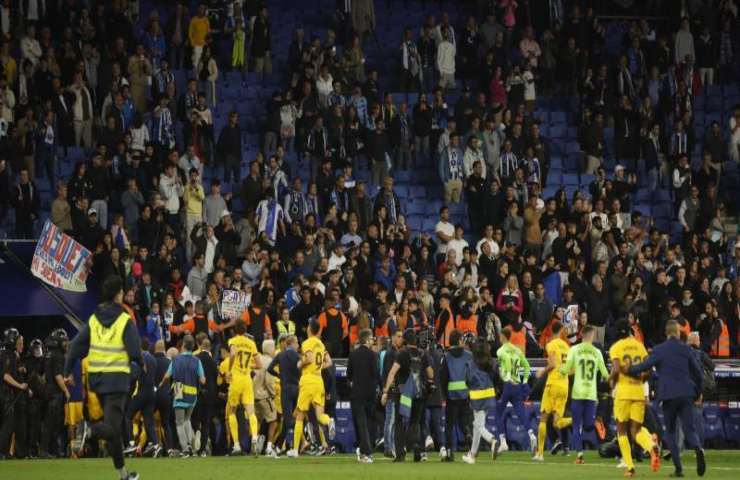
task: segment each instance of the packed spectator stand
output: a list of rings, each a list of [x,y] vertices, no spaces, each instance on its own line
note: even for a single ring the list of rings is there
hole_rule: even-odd
[[[649,346],[660,340],[666,318],[685,318],[687,329],[700,331],[702,348],[716,357],[737,357],[738,329],[737,273],[740,251],[735,249],[739,119],[737,7],[733,1],[690,2],[681,12],[628,10],[623,18],[602,18],[583,2],[349,2],[210,2],[206,5],[145,1],[82,2],[70,0],[31,12],[4,5],[3,86],[2,234],[8,238],[34,238],[48,217],[95,253],[94,278],[120,274],[130,289],[126,298],[144,333],[154,299],[166,315],[154,316],[158,333],[175,342],[184,316],[192,316],[198,298],[215,325],[229,325],[217,312],[221,290],[241,286],[268,315],[274,335],[285,304],[299,332],[328,305],[346,315],[334,353],[345,354],[358,326],[370,326],[379,335],[413,325],[431,324],[441,340],[439,294],[452,293],[451,312],[459,323],[477,317],[471,332],[494,339],[493,328],[510,325],[523,332],[528,356],[538,356],[553,316],[565,321],[574,339],[585,322],[601,328],[601,340],[610,343],[610,325],[628,316]],[[65,180],[64,194],[57,194],[57,180]],[[157,295],[143,295],[152,284]]]

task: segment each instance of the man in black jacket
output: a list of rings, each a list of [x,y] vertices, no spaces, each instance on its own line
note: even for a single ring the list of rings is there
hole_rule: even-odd
[[[360,454],[357,459],[362,463],[372,463],[372,449],[373,441],[370,432],[375,430],[370,426],[374,416],[374,408],[379,381],[377,365],[377,356],[369,347],[372,337],[372,331],[364,328],[359,334],[358,346],[350,353],[347,370],[347,377],[351,385],[351,404],[352,414],[359,441]]]
[[[271,47],[271,25],[268,16],[268,11],[267,7],[263,5],[259,12],[258,16],[254,19],[251,32],[252,32],[249,42],[251,46],[251,52],[254,59],[254,71],[258,73],[272,74],[272,69],[270,53]]]
[[[211,343],[209,338],[204,334],[199,334],[197,340],[199,340],[196,355],[201,362],[205,374],[206,382],[201,388],[198,395],[198,399],[193,416],[196,429],[195,436],[195,447],[199,449],[198,454],[202,457],[206,457],[210,452],[208,444],[211,434],[211,426],[216,409],[218,398],[217,386],[218,372],[218,367],[211,353]]]
[[[168,382],[164,388],[157,389],[156,396],[155,410],[159,412],[160,416],[160,422],[162,426],[164,437],[161,442],[166,448],[171,449],[174,443],[174,439],[171,425],[172,425],[171,413],[173,408],[170,386]],[[165,375],[169,368],[171,361],[166,355],[165,350],[165,344],[164,340],[159,340],[155,343],[154,350],[154,357],[156,361],[155,385],[160,385]]]
[[[104,420],[91,426],[91,436],[95,439],[105,439],[115,467],[122,480],[139,480],[139,475],[134,472],[129,473],[125,467],[121,439],[124,410],[130,385],[129,362],[141,363],[140,339],[135,325],[122,308],[123,296],[122,282],[118,276],[111,276],[104,281],[102,288],[103,303],[99,304],[89,322],[82,327],[69,346],[64,365],[64,372],[68,383],[74,382],[71,375],[74,362],[88,355],[89,367],[89,387],[99,397],[104,413]],[[116,349],[114,356],[127,359],[120,361],[115,359],[111,362],[102,361]],[[107,349],[104,345],[108,340],[111,344]],[[101,362],[103,366],[96,366],[96,362]],[[87,433],[88,425],[83,429]],[[119,344],[123,347],[113,346]]]
[[[241,155],[242,150],[241,133],[237,111],[230,112],[227,126],[222,129],[217,144],[217,150],[224,167],[224,183],[230,183],[233,174],[235,183],[240,181],[240,172],[242,156]]]
[[[604,346],[604,342],[606,327],[610,314],[609,299],[609,295],[604,286],[602,277],[598,274],[594,274],[591,283],[591,287],[587,289],[585,296],[586,310],[589,324],[595,328],[594,343]]]
[[[11,199],[11,201],[16,210],[16,234],[18,238],[30,239],[33,238],[33,223],[38,217],[38,212],[40,205],[40,198],[35,185],[31,180],[29,176],[29,172],[27,168],[21,168],[19,176],[19,183],[14,187]]]
[[[295,409],[298,395],[298,385],[300,377],[300,371],[298,367],[300,356],[297,351],[298,347],[298,338],[294,335],[288,335],[285,339],[284,349],[273,359],[267,369],[268,373],[280,379],[281,391],[281,403],[283,415],[283,430],[282,434],[286,442],[286,446],[288,450],[292,449],[293,435],[292,431],[294,423],[294,419],[292,413]],[[279,367],[279,372],[275,369]]]
[[[136,392],[129,401],[126,408],[126,435],[129,440],[129,447],[123,452],[130,455],[139,450],[134,441],[133,420],[137,413],[141,412],[147,439],[147,446],[143,453],[144,456],[158,457],[162,450],[158,440],[157,432],[154,422],[154,411],[156,403],[155,388],[157,361],[148,351],[149,347],[148,341],[145,337],[141,342],[142,367],[137,369],[138,374]]]
[[[376,128],[375,132],[368,134],[368,141],[367,150],[372,172],[372,181],[373,185],[379,186],[382,179],[388,176],[388,170],[387,159],[390,159],[390,142],[387,134],[385,131],[385,125],[382,120],[377,122]]]

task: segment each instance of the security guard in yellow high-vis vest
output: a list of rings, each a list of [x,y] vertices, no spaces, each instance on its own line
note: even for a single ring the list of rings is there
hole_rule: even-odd
[[[139,480],[139,475],[134,472],[128,472],[124,463],[122,439],[123,417],[130,384],[130,362],[141,363],[140,341],[136,327],[122,307],[123,293],[122,283],[119,277],[113,276],[106,278],[102,287],[102,301],[91,316],[88,322],[71,342],[66,356],[64,369],[67,382],[72,382],[71,372],[75,361],[87,356],[89,387],[97,395],[103,408],[104,420],[91,425],[84,424],[82,444],[89,438],[106,440],[113,462],[121,480]]]

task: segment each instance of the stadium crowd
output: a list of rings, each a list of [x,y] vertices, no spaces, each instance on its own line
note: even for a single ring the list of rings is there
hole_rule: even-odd
[[[203,5],[174,4],[165,26],[154,9],[148,19],[138,18],[138,1],[25,1],[0,5],[3,38],[0,53],[0,216],[12,209],[16,236],[33,238],[42,208],[35,180],[44,176],[56,189],[49,219],[94,253],[92,277],[99,285],[116,276],[124,291],[120,303],[141,339],[141,368],[132,368],[133,390],[124,414],[127,453],[240,453],[240,431],[264,430],[267,445],[252,444],[252,449],[276,456],[293,420],[279,389],[289,363],[279,361],[306,341],[321,339],[326,410],[305,415],[306,424],[329,426],[337,396],[332,359],[347,357],[361,345],[372,346],[382,365],[371,395],[392,395],[396,367],[408,378],[410,363],[430,374],[431,410],[446,403],[447,433],[468,414],[447,387],[450,360],[442,351],[421,359],[398,350],[404,342],[458,351],[472,345],[478,361],[488,347],[501,358],[550,356],[549,343],[558,338],[576,345],[584,336],[603,349],[630,335],[650,348],[665,340],[666,326],[675,324],[699,351],[716,358],[738,357],[740,305],[740,244],[724,233],[723,165],[740,160],[740,106],[726,124],[714,123],[700,139],[693,133],[694,98],[710,85],[737,82],[737,7],[732,0],[691,2],[681,15],[656,24],[644,19],[630,23],[617,59],[605,55],[605,26],[584,2],[550,1],[525,9],[514,0],[462,3],[461,24],[452,25],[447,12],[406,29],[398,50],[399,71],[391,91],[381,91],[380,69],[366,62],[365,48],[376,39],[373,1],[340,1],[325,34],[309,38],[298,28],[287,59],[271,59],[272,24],[268,6],[259,1],[228,2],[220,25],[212,24]],[[15,456],[91,453],[71,441],[88,430],[76,423],[101,417],[84,362],[65,366],[66,334],[60,330],[25,345],[17,331],[6,336],[3,389],[6,406],[24,415],[3,416],[0,455],[7,455],[13,431]],[[256,158],[243,158],[243,124],[234,110],[224,128],[215,132],[212,109],[219,101],[218,79],[223,72],[240,70],[270,75],[274,65],[286,64],[285,83],[275,85]],[[538,94],[576,100],[582,173],[596,176],[587,190],[544,196],[551,152],[536,115]],[[421,168],[437,171],[445,200],[432,235],[410,229],[404,203],[394,191],[394,173]],[[672,236],[633,208],[637,188],[670,188],[671,212],[683,231]],[[386,453],[401,458],[394,440],[394,415],[419,416],[418,407],[405,414],[398,395],[378,408],[375,396],[366,416],[385,416],[385,427],[369,435],[384,439]],[[197,355],[197,403],[190,393],[170,393],[171,362]],[[254,370],[252,407],[228,393],[234,360],[243,347],[248,352],[244,373]],[[83,146],[88,154],[69,178],[60,178],[57,150]],[[231,289],[245,293],[243,312],[224,316],[222,295]],[[321,428],[307,428],[309,446],[319,453],[331,448]],[[452,459],[453,444],[432,421],[430,437]],[[453,225],[447,204],[467,203],[466,221]],[[418,104],[396,103],[392,91],[420,93]],[[469,414],[475,437],[490,439],[477,414]],[[176,91],[173,71],[188,71],[186,90]],[[701,145],[702,161],[692,166],[694,144]],[[615,151],[616,167],[607,169],[609,151]],[[531,446],[545,442],[534,427]],[[567,428],[553,417],[550,432]],[[358,180],[358,172],[370,170],[370,182]],[[251,345],[233,346],[248,332]],[[616,134],[608,141],[603,131],[612,124]],[[297,170],[311,171],[305,186]],[[363,440],[362,459],[372,454]]]

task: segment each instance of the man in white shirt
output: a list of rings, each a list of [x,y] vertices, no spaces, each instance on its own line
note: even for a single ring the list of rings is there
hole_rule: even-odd
[[[340,241],[334,244],[330,257],[328,261],[328,271],[339,269],[343,266],[346,261],[346,258],[344,254],[345,247]]]
[[[456,225],[454,232],[454,237],[448,241],[447,246],[447,251],[453,250],[456,253],[455,258],[455,263],[458,268],[462,262],[463,258],[463,249],[469,246],[468,242],[463,238],[464,231],[462,225]]]
[[[485,226],[484,233],[484,237],[479,240],[476,245],[476,250],[480,256],[482,253],[482,247],[484,243],[488,244],[491,250],[491,254],[494,258],[498,257],[500,251],[500,247],[494,238],[494,230],[493,226],[489,224]]]
[[[74,82],[68,89],[75,94],[75,101],[73,107],[74,130],[75,136],[75,145],[87,148],[92,148],[92,132],[93,104],[91,95],[84,83],[83,78],[81,73],[76,73],[74,77]]]
[[[184,189],[179,176],[176,172],[176,168],[174,164],[170,164],[165,168],[165,172],[160,175],[160,179],[159,190],[163,198],[165,209],[167,213],[167,222],[173,229],[176,232],[180,231],[179,224],[180,197],[184,194]]]
[[[440,73],[439,87],[443,89],[455,89],[455,76],[456,66],[455,64],[456,48],[450,39],[450,35],[448,30],[443,30],[443,40],[439,45],[437,53],[437,67]]]
[[[440,209],[440,219],[435,228],[435,234],[439,242],[437,250],[438,257],[445,258],[448,250],[448,242],[454,238],[455,230],[454,225],[449,222],[449,211],[448,207],[444,206]]]

